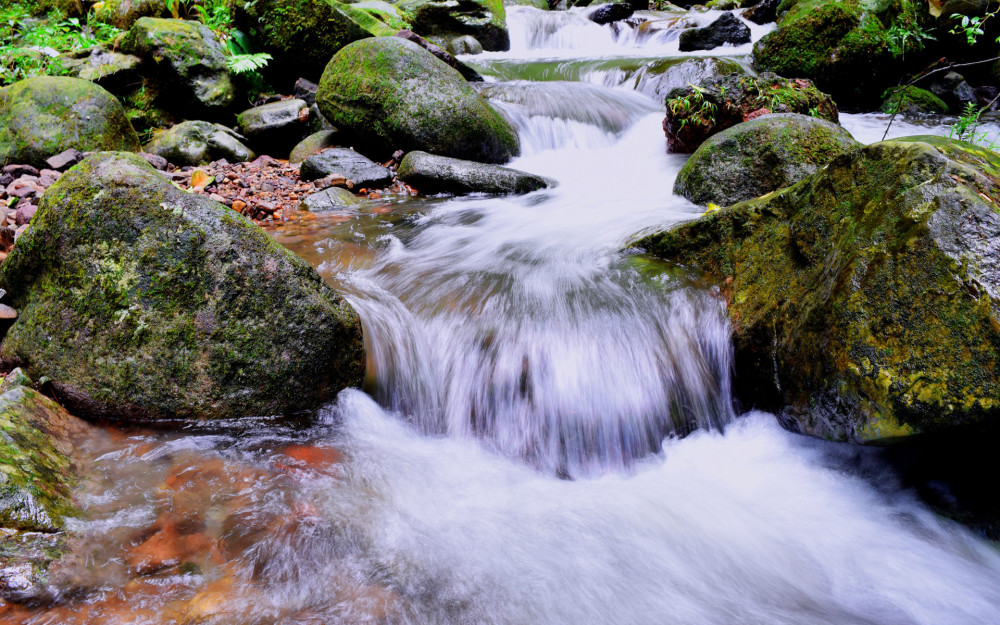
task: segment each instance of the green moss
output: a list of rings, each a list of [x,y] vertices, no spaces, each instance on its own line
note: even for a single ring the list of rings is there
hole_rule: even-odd
[[[1000,235],[999,185],[1000,156],[971,145],[942,138],[920,137],[876,144],[834,159],[827,168],[782,191],[719,211],[673,231],[648,238],[638,244],[664,258],[704,269],[725,287],[743,381],[753,387],[753,401],[780,408],[805,431],[825,437],[866,441],[989,421],[1000,415],[1000,305],[994,246]]]
[[[359,383],[363,353],[359,320],[353,310],[308,266],[231,209],[175,188],[140,158],[102,152],[81,163],[48,190],[29,229],[0,270],[0,283],[13,294],[20,316],[0,347],[4,361],[22,363],[31,374],[49,376],[67,404],[78,414],[133,420],[172,417],[210,418],[279,413],[315,407],[344,386]]]
[[[935,114],[948,113],[948,107],[944,101],[929,91],[915,87],[889,89],[880,108],[884,113],[904,113]]]

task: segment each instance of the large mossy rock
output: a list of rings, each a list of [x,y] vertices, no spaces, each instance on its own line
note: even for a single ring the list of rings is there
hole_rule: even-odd
[[[144,17],[138,19],[126,33],[121,42],[121,51],[144,58],[156,69],[158,81],[163,85],[159,95],[170,99],[171,107],[185,109],[190,115],[192,106],[195,112],[220,116],[236,102],[236,90],[228,69],[222,44],[210,29],[198,21]]]
[[[200,196],[177,189],[139,156],[106,152],[93,155],[69,171],[46,192],[28,230],[0,269],[0,286],[9,292],[20,315],[0,346],[0,359],[23,366],[33,377],[47,376],[64,404],[80,416],[135,421],[165,418],[218,418],[281,414],[318,407],[342,388],[360,383],[364,357],[359,316],[313,269],[236,212]]]
[[[434,41],[444,41],[471,34],[487,51],[505,51],[510,49],[510,39],[506,24],[506,14],[503,0],[400,0],[396,5],[411,25],[411,29],[418,34]]]
[[[997,423],[1000,413],[1000,164],[999,155],[966,143],[935,137],[915,137],[875,144],[842,155],[814,175],[773,195],[734,205],[664,233],[648,236],[635,244],[657,256],[706,271],[724,292],[733,326],[739,397],[748,405],[779,411],[785,422],[803,432],[832,439],[863,442],[880,441],[974,424]]]
[[[806,114],[836,123],[840,119],[837,107],[829,96],[818,90],[810,81],[801,79],[788,79],[769,73],[756,76],[732,74],[715,77],[696,85],[691,84],[670,91],[666,97],[666,115],[663,125],[670,152],[691,153],[709,137],[730,127],[766,114],[777,113],[793,113]]]
[[[886,113],[923,114],[940,114],[947,113],[949,109],[947,103],[930,91],[920,88],[911,86],[889,90],[880,107],[881,111]]]
[[[348,44],[361,39],[378,36],[391,36],[398,30],[410,27],[392,5],[368,8],[364,6],[330,0],[258,0],[250,3],[240,1],[231,3],[237,23],[247,32],[258,47],[274,57],[272,74],[286,74],[291,80],[303,76],[311,80],[318,79],[329,60],[337,51]]]
[[[43,76],[20,81],[0,90],[0,164],[25,163],[44,168],[46,158],[72,148],[82,151],[101,150],[137,151],[140,147],[138,137],[128,120],[122,107],[112,95],[102,88],[90,82],[74,78]]]
[[[772,114],[739,124],[709,138],[698,148],[678,174],[673,191],[698,204],[713,203],[724,206],[751,199],[793,184],[811,174],[841,154],[860,145],[845,129],[831,122],[798,114]]]
[[[853,107],[877,105],[882,92],[886,87],[897,83],[901,64],[890,51],[887,23],[892,22],[894,10],[905,2],[869,2],[865,0],[799,0],[793,3],[783,2],[779,10],[791,5],[779,20],[777,29],[763,37],[754,46],[755,65],[762,71],[769,71],[785,76],[813,79],[820,89],[832,95],[840,105]],[[916,10],[929,19],[924,8],[920,7]]]
[[[377,160],[383,160],[395,150],[421,150],[441,155],[483,162],[503,163],[520,153],[519,137],[509,122],[486,102],[459,73],[416,44],[398,37],[379,37],[356,42],[344,48],[331,59],[321,78],[316,100],[321,112],[339,130],[355,137],[359,149]]]
[[[161,17],[169,15],[165,0],[102,0],[98,8],[94,10],[93,18],[97,21],[112,25],[121,29],[129,29],[140,17]]]
[[[205,164],[220,159],[225,159],[231,163],[250,161],[256,156],[242,141],[242,137],[227,127],[203,121],[187,121],[176,125],[165,131],[157,133],[149,143],[144,147],[145,151],[165,158],[172,164],[180,166]]]

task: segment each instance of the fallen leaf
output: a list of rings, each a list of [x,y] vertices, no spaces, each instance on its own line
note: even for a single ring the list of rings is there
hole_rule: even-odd
[[[202,190],[214,181],[214,176],[210,176],[198,168],[192,174],[190,184],[190,188],[193,190]]]

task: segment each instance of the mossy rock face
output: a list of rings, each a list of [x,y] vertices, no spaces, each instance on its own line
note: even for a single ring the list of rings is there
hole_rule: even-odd
[[[85,423],[69,414],[55,402],[27,386],[14,385],[0,393],[0,527],[26,531],[55,532],[63,529],[65,519],[79,514],[71,500],[72,490],[77,480],[76,468],[73,459],[73,439],[81,435],[88,427]]]
[[[20,81],[0,90],[0,164],[27,163],[42,167],[46,158],[71,148],[82,151],[103,150],[138,151],[139,140],[118,101],[104,89],[90,82],[74,78],[41,76]]]
[[[947,113],[949,109],[948,105],[940,98],[928,90],[915,87],[892,89],[883,101],[880,110],[886,113],[927,114],[940,114]]]
[[[163,157],[175,165],[201,165],[220,159],[225,159],[232,163],[254,160],[255,153],[242,143],[240,136],[233,131],[223,126],[203,121],[186,121],[158,134],[144,147],[145,151]]]
[[[709,138],[698,148],[679,173],[674,186],[674,193],[700,204],[713,203],[724,206],[751,199],[793,184],[811,174],[841,154],[860,145],[845,129],[831,122],[797,114],[773,114],[739,124]]]
[[[837,107],[829,96],[817,89],[810,81],[802,79],[787,79],[767,72],[756,76],[730,74],[713,78],[696,85],[689,85],[671,90],[666,97],[666,115],[663,124],[670,152],[691,153],[709,137],[739,123],[772,113],[794,113],[805,114],[836,123],[840,119]]]
[[[61,401],[77,415],[134,422],[170,418],[210,419],[282,414],[315,408],[344,388],[361,382],[364,356],[359,316],[313,269],[235,211],[175,187],[137,155],[104,152],[93,155],[74,167],[46,192],[28,230],[0,269],[0,285],[12,294],[19,317],[0,346],[2,361],[21,364],[33,377],[48,376]]]
[[[230,108],[236,100],[236,90],[230,76],[221,42],[209,28],[197,21],[143,17],[136,21],[122,38],[121,51],[141,57],[155,67],[159,80],[165,86],[160,91],[162,96],[169,97],[173,108],[193,107],[197,111],[220,115]]]
[[[662,59],[645,63],[640,67],[633,71],[633,76],[627,80],[626,84],[654,99],[661,100],[673,89],[682,88],[692,84],[696,85],[717,79],[723,76],[755,76],[755,72],[735,60],[724,57],[678,57]],[[632,68],[626,68],[627,72]]]
[[[343,47],[355,41],[376,36],[390,36],[400,29],[409,28],[409,24],[402,19],[395,7],[386,3],[379,3],[370,7],[339,2],[335,0],[259,0],[249,4],[241,0],[230,3],[237,22],[250,36],[259,48],[275,57],[269,69],[273,75],[288,73],[292,80],[300,76],[316,81],[332,56]]]
[[[169,15],[165,0],[103,0],[99,9],[94,11],[94,17],[97,21],[113,25],[122,29],[129,29],[140,17],[160,17]]]
[[[324,116],[341,131],[354,136],[360,149],[376,160],[383,160],[395,150],[421,150],[445,156],[492,163],[506,162],[520,153],[519,139],[513,127],[474,90],[459,73],[416,44],[397,37],[382,37],[358,41],[344,48],[331,59],[321,79],[316,102]]]
[[[470,35],[476,38],[486,51],[505,51],[510,49],[510,39],[506,24],[506,13],[503,0],[401,0],[396,4],[400,11],[410,23],[413,31],[422,36],[432,39],[446,39],[463,35]]]
[[[875,12],[884,7],[871,7],[862,0],[798,0],[779,21],[778,27],[754,45],[755,65],[761,70],[786,76],[813,79],[819,88],[831,94],[841,106],[859,107],[877,104],[884,89],[898,80],[900,65],[890,51],[888,32],[880,17],[885,17],[887,11]],[[779,12],[788,5],[782,2]]]
[[[860,442],[881,441],[974,424],[996,423],[1000,415],[1000,197],[1000,156],[974,145],[937,137],[916,137],[870,145],[837,157],[825,168],[789,188],[715,212],[667,232],[646,237],[635,244],[661,258],[706,271],[719,285],[728,301],[736,352],[738,393],[746,404],[780,412],[784,421],[800,431],[825,438]]]

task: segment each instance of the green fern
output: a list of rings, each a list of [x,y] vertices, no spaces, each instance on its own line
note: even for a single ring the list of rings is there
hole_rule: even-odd
[[[266,53],[256,53],[252,54],[235,54],[227,58],[227,65],[229,70],[234,74],[242,74],[253,73],[265,67],[272,58],[270,54]]]

